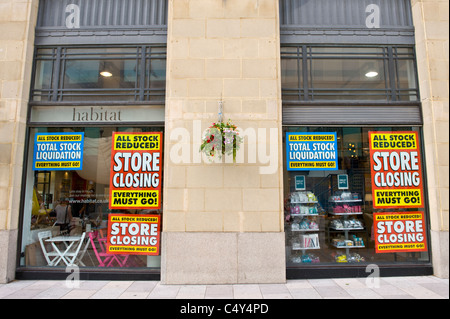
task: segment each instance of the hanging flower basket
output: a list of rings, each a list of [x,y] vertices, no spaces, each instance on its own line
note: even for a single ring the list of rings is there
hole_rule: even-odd
[[[202,140],[200,151],[206,154],[211,160],[214,158],[222,159],[223,155],[233,156],[233,160],[235,163],[237,151],[240,149],[240,145],[243,141],[243,138],[240,136],[236,126],[232,124],[229,119],[227,123],[220,122],[218,123],[213,123],[206,131]]]

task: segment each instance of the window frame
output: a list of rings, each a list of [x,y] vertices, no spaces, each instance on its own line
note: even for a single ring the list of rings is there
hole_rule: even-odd
[[[51,125],[28,125],[26,133],[22,182],[23,188],[21,192],[18,238],[18,247],[16,257],[16,278],[23,280],[32,280],[38,278],[54,279],[55,278],[66,278],[65,266],[63,262],[57,267],[45,265],[31,265],[25,264],[25,252],[23,244],[26,242],[24,226],[26,228],[25,213],[32,200],[26,200],[29,195],[29,187],[34,186],[36,181],[35,172],[49,172],[47,171],[33,171],[30,162],[33,157],[34,134],[41,132],[50,132],[61,133],[69,130],[86,133],[86,130],[99,129],[100,135],[104,129],[120,132],[128,131],[128,129],[142,129],[148,131],[164,132],[164,123],[139,123],[125,122],[123,123],[112,123],[104,126],[100,123],[96,123],[92,125],[83,125],[77,124],[67,125],[63,123],[55,123]],[[95,266],[80,266],[80,276],[94,280],[97,278],[102,278],[106,275],[115,280],[123,280],[127,278],[131,280],[160,280],[161,266],[129,267],[99,267]],[[164,156],[160,156],[162,160],[161,165],[162,168],[161,183],[164,179]],[[161,205],[160,214],[163,223],[164,210]],[[53,196],[53,203],[57,202],[57,198]],[[161,184],[161,197],[163,190],[163,184]],[[57,174],[57,171],[52,171],[52,174]],[[163,146],[162,155],[165,152]],[[94,261],[96,256],[92,256]],[[89,249],[93,248],[89,245]]]
[[[30,104],[43,104],[72,103],[82,102],[100,104],[110,104],[114,102],[124,104],[130,103],[135,104],[143,103],[148,104],[160,104],[165,102],[165,91],[166,69],[164,73],[164,84],[159,88],[152,87],[154,82],[150,81],[151,63],[157,60],[166,62],[167,56],[167,48],[165,44],[152,45],[110,45],[102,47],[98,46],[39,46],[35,48],[33,71],[30,92]],[[102,62],[114,60],[136,61],[137,70],[134,88],[121,87],[117,88],[64,88],[64,79],[67,62],[74,61],[87,61],[85,60]],[[37,66],[40,61],[50,61],[52,66],[50,83],[48,88],[37,88]],[[115,53],[104,53],[105,49],[125,49],[126,51]],[[101,97],[112,96],[113,98],[106,101]],[[86,50],[81,53],[70,52],[74,50]]]
[[[374,102],[379,103],[403,103],[407,102],[416,103],[420,102],[420,97],[416,59],[414,47],[410,46],[386,45],[357,45],[353,46],[345,45],[312,45],[290,44],[282,44],[281,49],[281,65],[283,65],[283,60],[293,59],[297,61],[297,78],[299,84],[297,88],[283,88],[284,79],[282,77],[282,95],[283,103],[289,104],[294,103],[350,101]],[[377,89],[333,88],[314,88],[312,75],[313,71],[312,66],[313,62],[321,59],[332,60],[341,60],[353,59],[357,58],[363,60],[372,60],[383,61],[385,73],[385,89]],[[412,61],[414,69],[413,73],[414,79],[414,87],[406,88],[400,88],[398,66],[399,68],[399,61]],[[346,49],[349,51],[353,49],[370,49],[374,49],[374,52],[360,53],[339,53],[339,49]],[[317,53],[312,51],[317,48],[329,48],[331,51],[324,53]],[[373,96],[378,97],[375,99],[360,99],[365,96]],[[399,49],[408,49],[412,52],[399,53]],[[330,99],[322,98],[329,95]],[[281,74],[285,74],[283,68]]]
[[[366,268],[375,264],[387,276],[414,276],[418,274],[426,276],[433,273],[432,262],[433,252],[431,248],[430,215],[428,188],[423,125],[386,125],[382,124],[370,125],[361,124],[343,125],[333,125],[323,124],[313,125],[295,124],[295,125],[282,125],[282,135],[285,136],[287,132],[315,132],[334,131],[338,132],[338,137],[344,138],[343,129],[361,129],[360,137],[364,135],[364,130],[373,131],[413,131],[418,132],[420,153],[422,161],[421,169],[423,174],[424,208],[407,208],[375,209],[369,201],[363,197],[362,202],[365,207],[363,211],[367,213],[380,212],[390,212],[399,213],[403,211],[411,212],[420,211],[424,213],[427,248],[427,260],[412,260],[413,256],[409,256],[405,261],[376,261],[368,259],[360,263],[340,263],[321,259],[320,263],[302,263],[294,264],[286,258],[286,264],[287,278],[302,279],[309,279],[313,277],[327,278],[346,277],[359,277]],[[351,164],[345,168],[340,164],[345,159],[344,153],[346,149],[343,144],[338,146],[339,152],[340,170],[355,171],[355,173],[370,174],[370,167],[355,168]],[[288,172],[286,166],[286,141],[283,137],[283,175],[285,179],[291,176],[300,175],[304,172]],[[362,142],[356,149],[360,152],[359,156],[361,160],[370,155],[367,148],[368,140],[361,140]],[[321,242],[319,251],[312,250],[308,253],[323,252],[327,250],[347,251],[343,249],[330,248],[325,240]],[[291,182],[283,186],[283,194],[289,193],[293,183]],[[368,250],[375,249],[367,243],[361,254],[368,256]],[[364,179],[364,194],[372,194],[368,187]],[[286,239],[290,232],[285,225]],[[306,180],[307,190],[311,184]],[[334,189],[327,189],[331,194]],[[324,228],[318,231],[328,231]],[[353,252],[359,252],[356,248]],[[388,253],[395,255],[399,253]],[[330,171],[329,176],[334,172]],[[368,210],[367,206],[372,206]]]

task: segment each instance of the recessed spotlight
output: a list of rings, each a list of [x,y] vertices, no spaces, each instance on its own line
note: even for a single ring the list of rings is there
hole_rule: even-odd
[[[371,71],[365,74],[366,77],[371,78],[378,76],[378,72],[374,71]]]
[[[104,77],[111,77],[112,75],[112,73],[107,71],[104,71],[100,72],[100,75]]]

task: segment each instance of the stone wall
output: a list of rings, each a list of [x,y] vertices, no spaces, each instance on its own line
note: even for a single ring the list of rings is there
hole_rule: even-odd
[[[34,27],[37,15],[38,0],[1,0],[0,5],[0,137],[0,269],[0,283],[14,279],[17,238],[17,230],[19,226],[19,214],[23,160],[23,151],[25,139],[27,108],[30,84],[34,37]]]
[[[449,224],[449,0],[412,0],[413,16],[416,32],[416,47],[420,89],[424,120],[424,137],[428,182],[428,191],[430,212],[432,253],[434,271],[437,276],[448,278],[449,272],[448,264],[449,258],[448,252],[449,242],[448,238]]]
[[[164,241],[162,277],[164,282],[219,283],[214,278],[215,273],[220,274],[221,282],[281,282],[285,280],[283,217],[281,112],[278,0],[170,0],[169,5],[166,116],[166,153],[164,191]],[[242,158],[233,163],[211,163],[199,153],[199,149],[203,130],[218,120],[219,102],[223,102],[224,121],[230,120],[248,135],[241,151]],[[274,249],[259,253],[257,248],[268,244]],[[173,253],[175,246],[179,252],[185,252],[182,257]],[[268,275],[274,271],[268,270],[276,266],[278,270],[276,274]],[[260,266],[251,268],[249,262]],[[268,161],[270,150],[274,156]],[[198,265],[195,271],[189,265]],[[247,255],[243,256],[240,252],[246,251]]]

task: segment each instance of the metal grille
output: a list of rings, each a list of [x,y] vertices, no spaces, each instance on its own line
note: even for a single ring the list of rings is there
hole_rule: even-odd
[[[75,1],[71,0],[41,0],[37,24],[37,29],[46,28],[66,28],[66,19],[69,14],[66,10],[67,6],[73,4],[77,5],[80,10],[80,28],[105,27],[123,27],[127,26],[132,27],[167,26],[167,0],[79,0]]]
[[[36,45],[66,45],[99,44],[151,43],[158,44],[167,42],[167,29],[168,7],[167,0],[40,0],[35,39]]]
[[[307,0],[280,0],[280,23],[282,27],[289,26],[339,27],[344,28],[366,28],[366,8],[370,5],[376,4],[380,9],[380,14],[383,28],[408,28],[413,26],[410,0]]]
[[[406,106],[371,106],[367,105],[355,106],[323,106],[319,105],[311,106],[283,106],[283,125],[349,125],[353,124],[358,125],[421,125],[423,124],[420,106],[416,105]]]
[[[280,0],[280,15],[281,43],[300,43],[321,44],[325,43],[344,44],[386,44],[409,45],[415,43],[414,28],[410,0]]]

